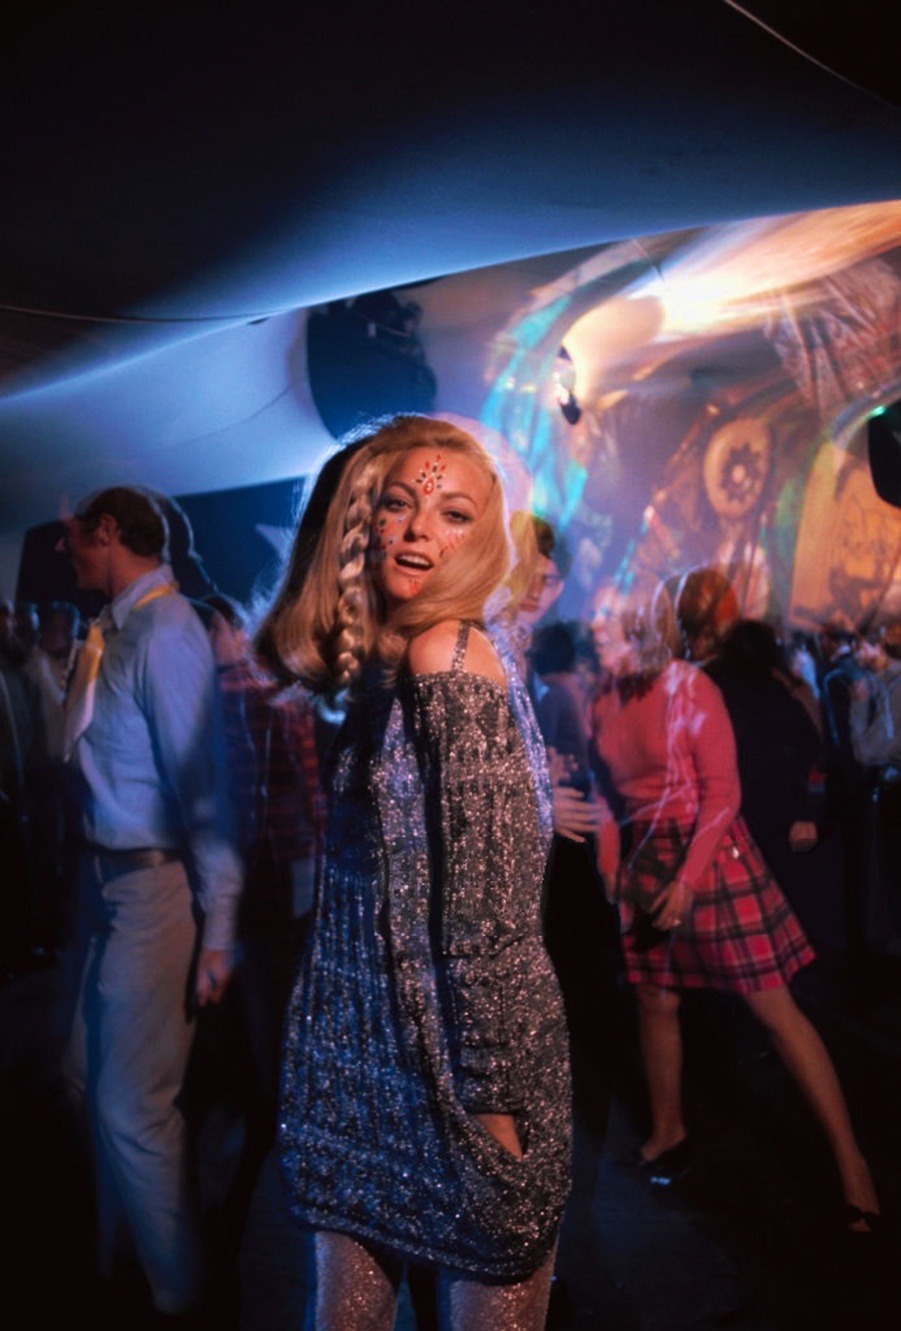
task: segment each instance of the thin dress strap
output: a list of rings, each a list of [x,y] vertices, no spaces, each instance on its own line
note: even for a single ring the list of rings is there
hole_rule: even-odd
[[[466,620],[461,620],[456,643],[454,649],[451,664],[451,671],[458,671],[463,667],[470,630],[472,626],[470,621]]]

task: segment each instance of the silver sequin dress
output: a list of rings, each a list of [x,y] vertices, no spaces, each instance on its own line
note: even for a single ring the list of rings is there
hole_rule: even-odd
[[[329,774],[329,825],[313,935],[290,1006],[286,1030],[280,1132],[283,1165],[293,1211],[307,1226],[344,1232],[403,1257],[490,1279],[520,1281],[539,1267],[555,1242],[570,1179],[570,1096],[565,1025],[559,988],[541,939],[540,893],[551,832],[551,804],[542,744],[524,689],[508,662],[509,687],[463,670],[464,625],[451,671],[401,679],[391,691],[370,680],[348,712]],[[513,1113],[524,1149],[522,1161],[509,1154],[472,1118],[477,1112]]]

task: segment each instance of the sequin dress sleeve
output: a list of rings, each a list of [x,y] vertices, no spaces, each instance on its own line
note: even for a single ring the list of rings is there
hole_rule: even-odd
[[[518,987],[536,929],[536,895],[523,890],[523,881],[540,880],[544,848],[535,831],[538,814],[522,819],[522,804],[537,800],[537,793],[523,788],[523,773],[510,732],[498,724],[501,707],[491,680],[460,682],[433,676],[410,682],[412,740],[418,756],[424,799],[425,839],[433,888],[432,954],[457,1095],[468,1112],[514,1113],[523,1107],[524,1052],[516,1018],[522,995]],[[466,693],[465,726],[460,725],[461,687]]]
[[[553,1248],[569,1183],[569,1089],[565,1027],[559,989],[540,934],[540,893],[550,834],[550,804],[540,736],[517,680],[508,689],[488,679],[455,670],[401,681],[394,691],[370,692],[350,717],[332,776],[329,829],[313,940],[288,1015],[280,1133],[293,1210],[306,1224],[352,1234],[409,1258],[490,1278],[516,1280],[529,1276]],[[511,1156],[473,1117],[482,1111],[513,1113],[524,1152],[522,1161]]]

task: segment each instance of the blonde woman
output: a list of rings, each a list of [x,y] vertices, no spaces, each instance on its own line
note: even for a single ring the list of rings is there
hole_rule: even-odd
[[[672,604],[664,587],[603,602],[594,626],[596,644],[610,682],[594,702],[594,743],[615,800],[624,811],[626,849],[618,869],[605,859],[601,867],[620,914],[627,979],[634,987],[651,1111],[651,1133],[639,1150],[637,1163],[655,1182],[668,1184],[686,1172],[690,1163],[689,1141],[682,1113],[680,995],[685,989],[711,987],[738,993],[765,1028],[819,1121],[835,1159],[843,1199],[842,1224],[856,1236],[874,1236],[880,1228],[879,1204],[869,1169],[858,1145],[834,1067],[817,1031],[795,1003],[788,985],[794,973],[813,959],[814,953],[739,814],[740,792],[733,733],[723,698],[714,683],[697,667],[672,657],[678,640]]]
[[[544,1324],[558,1226],[568,1187],[569,1115],[565,1033],[558,988],[541,940],[539,898],[551,828],[550,795],[541,742],[520,678],[488,628],[493,600],[508,571],[509,550],[501,485],[490,458],[467,433],[431,418],[399,417],[376,431],[347,458],[304,578],[289,569],[287,582],[303,589],[296,599],[281,596],[266,631],[287,670],[322,695],[346,690],[346,717],[325,770],[330,815],[312,938],[290,1006],[286,1037],[280,1134],[285,1174],[296,1216],[316,1233],[316,1328],[390,1328],[404,1260],[441,1271],[442,1307],[451,1326],[469,1331],[538,1331]]]

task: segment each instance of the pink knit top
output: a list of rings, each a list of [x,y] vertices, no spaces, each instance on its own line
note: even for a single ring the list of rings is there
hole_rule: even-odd
[[[694,889],[711,862],[722,836],[739,811],[741,797],[733,732],[727,710],[718,688],[700,668],[676,660],[666,667],[643,697],[633,696],[624,702],[616,688],[596,698],[592,714],[594,742],[633,823],[645,825],[667,820],[691,830],[690,845],[679,877]]]

